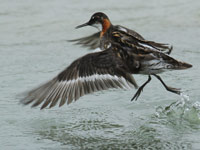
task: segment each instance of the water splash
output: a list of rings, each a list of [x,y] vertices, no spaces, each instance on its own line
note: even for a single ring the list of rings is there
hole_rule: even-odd
[[[190,101],[190,100],[189,96],[183,93],[182,93],[179,100],[170,104],[169,106],[164,107],[164,108],[160,106],[156,108],[156,111],[155,116],[158,118],[164,118],[171,122],[172,123],[176,125],[178,125],[182,124],[183,120],[184,122],[186,121],[191,125],[200,125],[200,102],[197,101],[195,102]]]

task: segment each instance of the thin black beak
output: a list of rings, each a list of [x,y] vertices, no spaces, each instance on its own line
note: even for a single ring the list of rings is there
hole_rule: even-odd
[[[77,29],[82,27],[87,26],[90,24],[88,23],[89,22],[85,23],[74,28],[76,28]]]

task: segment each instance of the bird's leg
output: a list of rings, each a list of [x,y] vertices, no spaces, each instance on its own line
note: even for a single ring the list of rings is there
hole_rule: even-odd
[[[134,99],[137,100],[141,93],[143,89],[146,85],[148,83],[151,81],[151,76],[149,74],[148,79],[140,88],[139,86],[139,88],[134,96],[131,100],[132,102]]]
[[[151,74],[153,75],[159,80],[160,80],[163,85],[167,91],[169,91],[177,94],[180,95],[181,91],[180,90],[182,89],[179,89],[167,86],[161,78],[161,77],[155,74]]]

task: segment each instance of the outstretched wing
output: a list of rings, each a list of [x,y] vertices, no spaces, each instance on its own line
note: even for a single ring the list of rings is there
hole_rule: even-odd
[[[121,31],[119,32],[124,33],[123,38],[123,40],[128,41],[128,42],[140,47],[147,48],[155,49],[161,51],[163,51],[169,54],[172,52],[170,51],[174,48],[170,45],[165,43],[160,43],[152,41],[149,41],[143,38],[140,34],[133,30],[131,30],[125,27],[118,25],[116,25],[117,30],[115,31]]]
[[[75,44],[80,45],[84,47],[86,47],[93,50],[94,49],[99,48],[100,46],[100,32],[96,32],[98,33],[95,33],[89,36],[77,39],[71,40],[67,40],[70,42],[75,42]]]
[[[45,108],[45,107],[49,106],[50,108],[56,105],[59,100],[59,106],[62,106],[67,100],[67,104],[70,104],[74,100],[78,100],[81,96],[98,91],[105,90],[111,88],[123,88],[138,87],[134,79],[131,74],[127,73],[125,69],[126,67],[120,59],[116,57],[112,51],[106,50],[105,51],[88,54],[76,60],[68,67],[54,78],[50,81],[44,84],[37,88],[32,90],[25,95],[21,102],[25,104],[33,103],[33,107],[43,103],[41,109]]]

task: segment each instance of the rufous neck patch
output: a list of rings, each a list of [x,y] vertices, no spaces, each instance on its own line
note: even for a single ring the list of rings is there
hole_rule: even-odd
[[[103,36],[106,31],[110,28],[111,24],[109,20],[107,19],[103,19],[103,22],[102,27],[103,25],[102,30],[100,36],[101,38]]]

